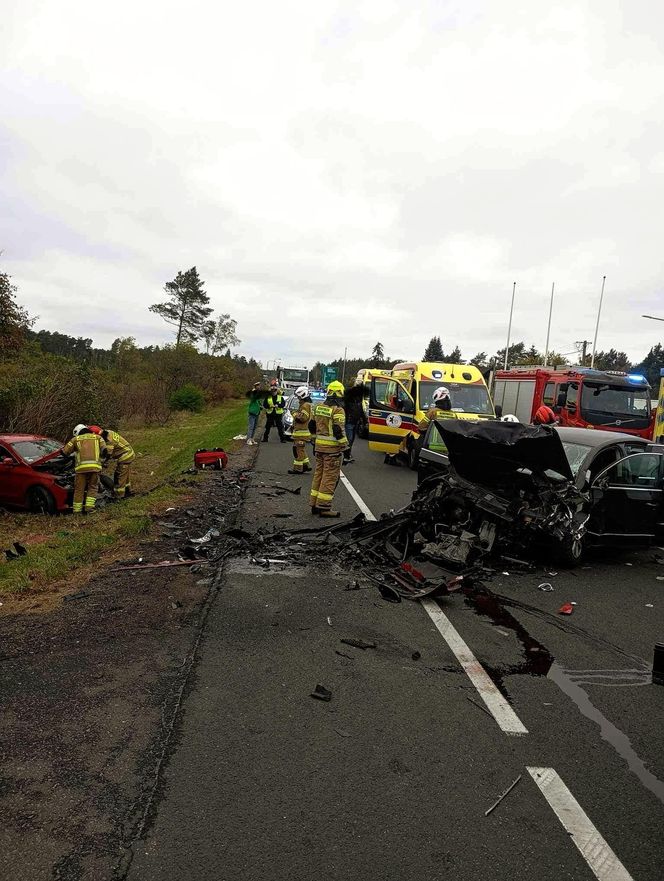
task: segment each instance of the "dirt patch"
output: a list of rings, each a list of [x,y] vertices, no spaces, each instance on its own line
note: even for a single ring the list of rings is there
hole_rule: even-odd
[[[0,874],[15,881],[111,879],[147,810],[176,710],[208,605],[212,598],[224,544],[223,536],[210,542],[209,557],[218,561],[164,569],[142,569],[114,572],[115,562],[84,583],[78,575],[68,594],[32,597],[32,603],[56,603],[50,610],[37,615],[14,611],[2,615],[0,651],[3,713],[0,729],[3,757],[0,791],[3,828],[0,834]],[[251,466],[255,450],[243,448],[233,456],[227,472],[210,474],[175,511],[155,513],[154,537],[140,544],[136,554],[123,562],[175,560],[186,539],[200,537],[212,526],[221,532],[232,525],[244,492],[243,470]]]

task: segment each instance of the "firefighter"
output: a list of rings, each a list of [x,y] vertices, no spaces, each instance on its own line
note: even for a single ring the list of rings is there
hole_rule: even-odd
[[[534,416],[533,424],[538,425],[553,425],[557,423],[557,419],[553,410],[549,406],[542,404],[537,410]]]
[[[283,430],[283,416],[285,405],[285,400],[283,394],[279,388],[277,380],[273,379],[270,384],[270,387],[263,401],[263,408],[265,409],[267,416],[263,438],[263,442],[268,442],[271,428],[275,425],[278,431],[279,438],[282,443],[288,443]]]
[[[114,476],[114,495],[116,499],[121,499],[131,495],[131,482],[130,478],[131,466],[135,458],[134,450],[124,438],[116,432],[108,429],[103,429],[100,434],[106,444],[107,454],[107,460],[117,463]]]
[[[334,381],[329,384],[325,402],[316,406],[314,410],[315,432],[315,451],[316,463],[311,490],[310,500],[311,512],[324,517],[337,518],[341,514],[331,508],[335,490],[339,480],[343,453],[347,446],[347,440],[345,434],[345,413],[342,404],[344,393],[344,387],[340,381]]]
[[[299,408],[293,415],[293,428],[292,432],[294,461],[292,468],[287,473],[292,474],[302,474],[312,470],[306,450],[306,445],[311,439],[311,434],[309,426],[312,416],[312,410],[310,393],[307,386],[301,386],[294,393],[299,400]]]
[[[418,428],[420,435],[424,435],[431,421],[435,419],[448,416],[451,411],[451,402],[449,390],[445,387],[441,386],[434,391],[432,398],[432,405],[418,424]]]
[[[73,436],[65,445],[62,450],[64,456],[75,456],[75,474],[73,504],[73,512],[87,514],[93,511],[95,507],[99,475],[102,469],[102,456],[107,449],[104,440],[83,423],[74,427]]]

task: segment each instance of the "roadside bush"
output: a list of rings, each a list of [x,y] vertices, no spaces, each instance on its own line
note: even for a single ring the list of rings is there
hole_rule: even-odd
[[[169,406],[174,410],[187,410],[193,412],[201,412],[205,404],[205,396],[203,390],[192,384],[186,384],[172,394],[169,399]]]

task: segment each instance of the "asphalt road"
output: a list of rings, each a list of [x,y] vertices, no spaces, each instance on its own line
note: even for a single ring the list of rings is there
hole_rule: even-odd
[[[419,603],[386,604],[368,584],[351,592],[330,548],[329,563],[262,570],[239,558],[228,566],[201,645],[194,684],[185,700],[177,740],[145,838],[137,843],[128,877],[134,881],[264,879],[419,881],[423,879],[581,879],[660,881],[664,874],[664,748],[664,687],[652,685],[648,676],[654,643],[664,635],[664,567],[653,560],[653,552],[596,554],[575,573],[504,575],[490,583],[490,593],[453,596],[425,608]],[[272,442],[261,449],[242,519],[247,530],[311,524],[306,495],[310,478],[287,477],[291,448]],[[386,466],[359,441],[355,462],[344,471],[361,503],[375,515],[407,503],[416,480],[411,471]],[[342,484],[334,501],[345,517],[357,513],[357,504]],[[288,486],[303,483],[302,496],[277,495],[268,487],[278,481]],[[330,703],[308,696],[318,682],[333,692]],[[357,649],[339,641],[348,637],[376,643],[376,648]],[[556,610],[566,600],[578,603],[571,618],[560,617]],[[487,817],[485,813],[517,778],[519,782]],[[555,587],[550,593],[537,589],[546,580]]]

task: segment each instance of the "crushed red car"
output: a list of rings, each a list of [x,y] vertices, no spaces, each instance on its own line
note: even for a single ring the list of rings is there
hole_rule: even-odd
[[[0,434],[0,505],[22,508],[38,513],[53,514],[66,511],[70,507],[73,490],[73,459],[61,455],[62,442],[51,438],[27,434]]]

